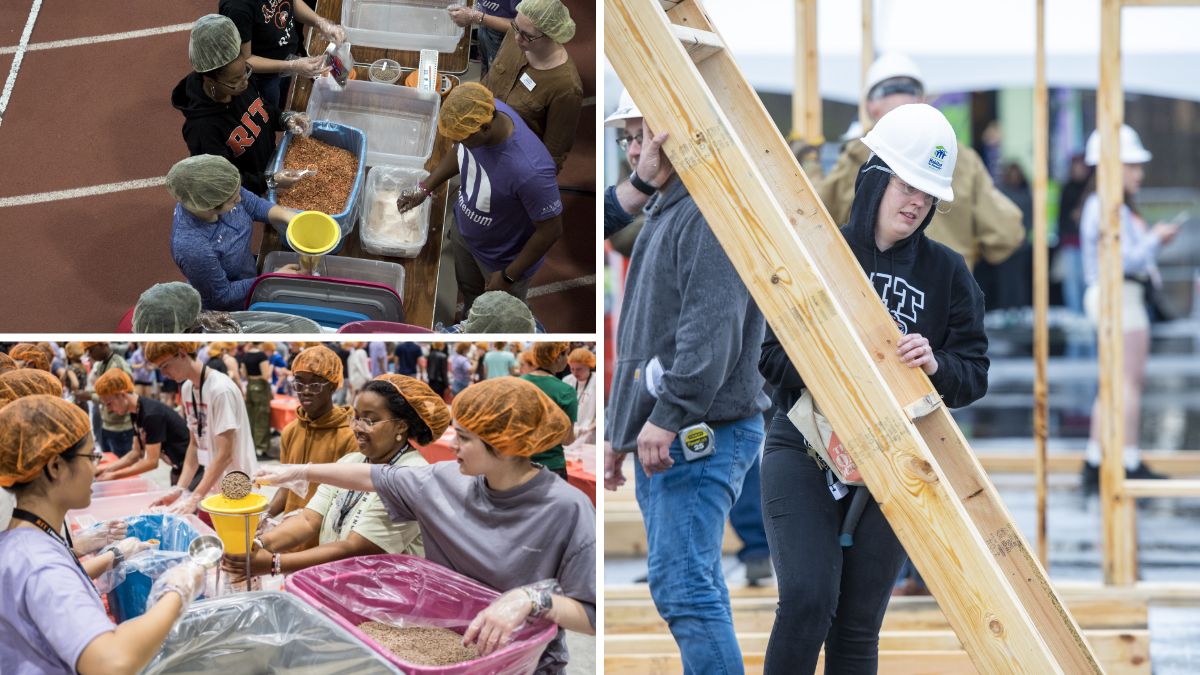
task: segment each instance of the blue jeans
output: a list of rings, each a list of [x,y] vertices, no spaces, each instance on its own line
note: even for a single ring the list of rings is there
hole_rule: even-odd
[[[481,74],[485,74],[488,72],[490,65],[497,55],[506,33],[483,27],[477,28],[477,37],[481,61]]]
[[[103,452],[113,452],[117,457],[121,457],[128,453],[132,448],[134,433],[133,429],[122,431],[112,431],[101,428],[98,444]]]
[[[761,455],[757,455],[745,477],[741,493],[730,513],[730,523],[744,546],[737,552],[737,559],[744,563],[750,560],[766,559],[770,557],[770,550],[764,523],[762,510],[760,469],[761,465]]]
[[[636,494],[646,527],[648,546],[648,583],[657,611],[667,622],[681,653],[685,673],[744,673],[741,651],[735,636],[729,599],[721,562],[721,549],[726,518],[741,492],[743,481],[759,454],[763,438],[762,416],[758,415],[731,423],[715,425],[716,449],[712,456],[692,462],[685,462],[678,439],[669,447],[674,466],[647,478],[639,463],[635,468]]]

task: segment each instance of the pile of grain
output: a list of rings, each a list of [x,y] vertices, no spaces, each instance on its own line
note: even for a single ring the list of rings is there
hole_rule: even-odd
[[[236,500],[241,499],[251,494],[252,484],[248,476],[244,472],[238,471],[230,471],[220,480],[220,488],[224,497],[231,500]]]
[[[362,631],[401,660],[418,665],[445,666],[464,662],[479,658],[475,647],[465,647],[461,644],[463,636],[449,629],[426,627],[399,627],[375,621],[368,621],[357,626]]]
[[[295,136],[291,138],[284,162],[284,168],[302,170],[311,166],[317,166],[317,175],[304,178],[289,188],[277,191],[279,205],[300,210],[314,210],[333,215],[339,214],[346,210],[358,167],[358,160],[352,152],[311,138]]]

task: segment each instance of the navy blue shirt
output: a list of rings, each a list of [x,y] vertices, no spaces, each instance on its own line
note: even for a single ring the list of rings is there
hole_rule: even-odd
[[[187,280],[201,295],[203,310],[236,311],[245,309],[246,299],[257,275],[255,258],[251,251],[251,240],[254,221],[268,222],[268,212],[274,204],[240,187],[241,201],[231,212],[220,215],[216,223],[208,223],[198,218],[178,203],[175,209],[171,241],[173,259]]]
[[[410,342],[402,342],[395,349],[394,354],[397,360],[397,372],[402,375],[406,375],[412,377],[416,375],[418,361],[422,354],[422,350],[416,343]]]

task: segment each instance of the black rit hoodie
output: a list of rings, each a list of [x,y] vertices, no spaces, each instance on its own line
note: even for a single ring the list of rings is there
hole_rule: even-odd
[[[178,83],[171,95],[172,106],[184,113],[185,121],[181,132],[191,155],[208,154],[224,156],[240,170],[243,187],[259,195],[265,194],[267,187],[263,174],[268,168],[276,150],[276,132],[284,130],[278,110],[265,104],[252,81],[244,92],[235,96],[227,103],[219,103],[209,98],[203,89],[203,75],[193,72]]]
[[[873,154],[858,173],[849,223],[840,228],[856,258],[903,334],[916,333],[928,338],[939,368],[930,379],[947,406],[954,408],[965,406],[981,398],[987,391],[988,344],[983,325],[984,297],[960,254],[928,238],[923,234],[933,217],[933,208],[914,233],[885,252],[879,251],[875,243],[874,228],[878,209],[890,177],[890,173],[870,167],[887,167]],[[804,384],[769,325],[758,365],[762,374],[776,389],[774,400],[784,416],[801,396]]]

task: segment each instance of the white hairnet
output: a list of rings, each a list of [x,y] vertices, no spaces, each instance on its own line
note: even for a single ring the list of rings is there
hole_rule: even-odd
[[[135,307],[133,318],[133,330],[137,333],[187,333],[193,326],[201,310],[201,296],[195,288],[184,282],[169,282],[156,284],[142,293]]]
[[[197,20],[192,29],[189,42],[189,60],[195,72],[206,73],[225,66],[232,62],[241,54],[241,39],[235,24],[228,17],[218,14],[208,14]]]
[[[206,211],[218,208],[236,195],[241,185],[240,173],[236,167],[223,157],[212,155],[197,155],[177,162],[168,172],[166,179],[166,186],[171,195],[185,207],[193,211]]]

